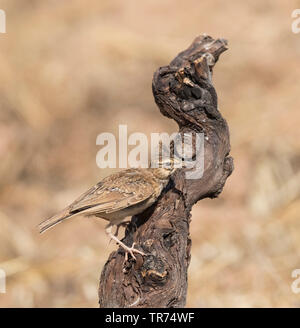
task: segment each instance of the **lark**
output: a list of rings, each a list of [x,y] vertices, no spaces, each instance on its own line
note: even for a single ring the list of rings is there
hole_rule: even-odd
[[[55,215],[44,221],[39,226],[40,232],[42,233],[58,224],[78,215],[83,215],[88,217],[95,216],[103,219],[109,221],[105,229],[109,237],[122,247],[125,251],[126,259],[129,253],[135,260],[134,252],[145,256],[143,252],[135,248],[135,242],[130,248],[117,238],[117,234],[113,234],[112,227],[117,225],[117,233],[121,225],[126,224],[126,218],[139,214],[155,203],[168,183],[171,176],[175,170],[174,160],[167,159],[162,161],[158,168],[149,168],[145,169],[139,168],[133,168],[121,171],[105,178],[83,194],[67,207]]]

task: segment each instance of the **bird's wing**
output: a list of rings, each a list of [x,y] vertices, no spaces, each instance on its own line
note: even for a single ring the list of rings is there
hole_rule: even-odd
[[[150,198],[154,193],[153,185],[149,181],[145,180],[143,176],[136,173],[131,177],[130,172],[127,174],[123,174],[116,177],[110,176],[102,181],[100,188],[98,188],[87,194],[79,200],[75,201],[71,206],[70,213],[76,213],[79,211],[85,214],[110,213],[121,210],[125,208],[142,202]]]
[[[80,214],[90,215],[102,213],[111,213],[142,202],[150,198],[154,193],[154,189],[152,183],[145,179],[143,175],[133,170],[128,170],[110,176],[104,179],[79,197],[71,204],[63,210],[47,220],[42,222],[39,227],[41,233],[61,222],[74,216]]]

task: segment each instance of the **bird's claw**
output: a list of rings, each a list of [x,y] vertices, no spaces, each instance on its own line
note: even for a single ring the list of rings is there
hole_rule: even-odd
[[[134,242],[131,247],[126,247],[125,252],[125,258],[124,262],[127,262],[128,260],[128,252],[134,260],[136,260],[136,256],[135,258],[134,253],[137,253],[143,256],[147,255],[141,251],[134,248],[135,244],[135,242]]]

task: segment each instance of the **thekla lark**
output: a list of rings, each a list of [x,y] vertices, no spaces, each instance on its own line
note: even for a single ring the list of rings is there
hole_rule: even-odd
[[[77,215],[94,216],[107,220],[109,223],[106,227],[106,233],[121,246],[125,249],[126,253],[130,253],[133,258],[135,258],[133,253],[138,253],[144,256],[144,253],[134,248],[134,244],[130,247],[127,246],[116,237],[112,232],[112,226],[116,224],[117,228],[125,222],[125,218],[131,216],[139,214],[156,202],[163,190],[167,185],[171,175],[175,170],[174,160],[167,159],[160,162],[159,168],[149,168],[145,169],[137,168],[128,169],[108,176],[91,188],[63,210],[50,218],[40,223],[39,228],[41,233],[58,224]]]

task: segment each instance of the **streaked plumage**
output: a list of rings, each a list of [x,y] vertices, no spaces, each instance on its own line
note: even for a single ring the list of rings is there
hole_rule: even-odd
[[[40,224],[39,227],[41,233],[64,221],[77,215],[94,216],[102,218],[110,222],[105,229],[108,235],[113,239],[134,257],[133,252],[142,253],[132,247],[130,248],[123,244],[111,231],[111,227],[115,225],[119,226],[123,223],[126,217],[135,215],[142,212],[156,201],[164,188],[167,184],[170,176],[175,169],[173,164],[167,167],[161,168],[138,169],[128,169],[109,176],[105,178],[79,197],[65,209]]]

